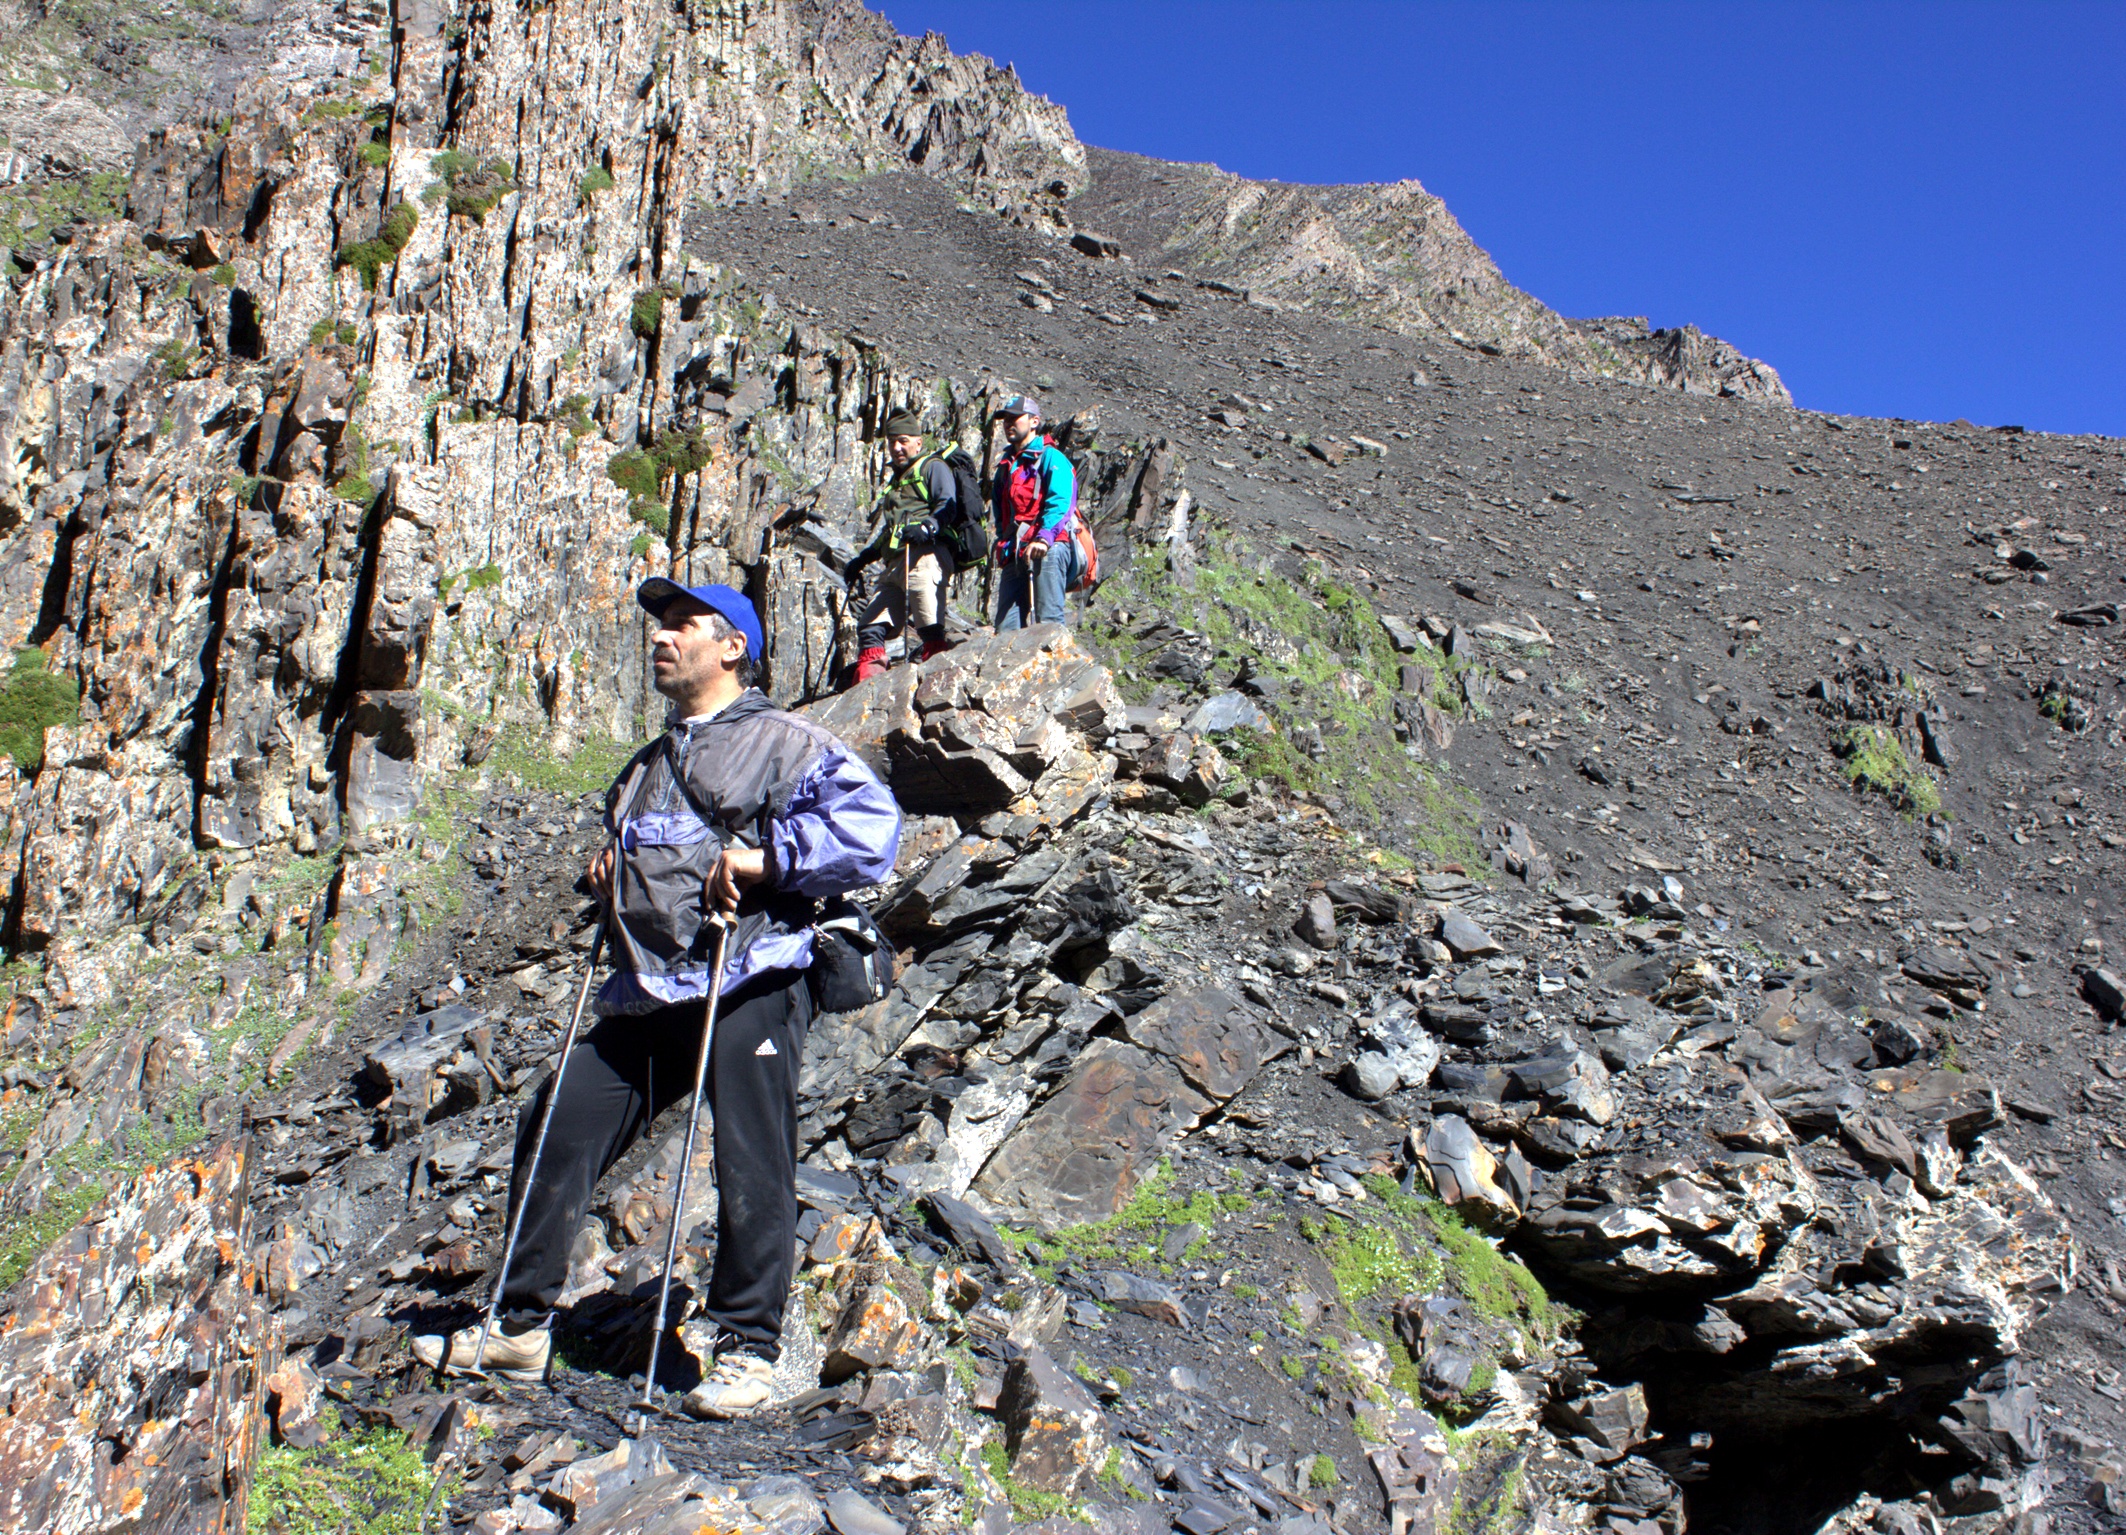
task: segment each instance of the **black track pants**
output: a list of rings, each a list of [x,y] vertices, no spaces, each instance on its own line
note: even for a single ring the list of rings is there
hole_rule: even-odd
[[[790,1282],[795,1227],[796,1091],[812,1000],[803,977],[780,971],[725,995],[715,1029],[705,1097],[714,1121],[714,1154],[719,1197],[717,1241],[704,1315],[724,1334],[771,1361],[778,1356],[783,1309]],[[663,1109],[690,1093],[705,1006],[695,1002],[647,1015],[600,1020],[579,1042],[561,1078],[561,1093],[502,1298],[509,1331],[544,1322],[566,1284],[569,1250],[589,1208],[598,1181]],[[545,1098],[553,1080],[520,1115],[510,1201],[512,1213],[525,1196],[523,1175]]]

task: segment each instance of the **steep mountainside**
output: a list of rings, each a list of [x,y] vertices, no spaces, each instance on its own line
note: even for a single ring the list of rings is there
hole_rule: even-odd
[[[1791,411],[1771,374],[1700,335],[1560,319],[1512,287],[1421,189],[1280,189],[1080,147],[1060,108],[849,3],[577,0],[495,9],[405,0],[226,21],[234,106],[151,134],[116,192],[39,154],[7,209],[0,338],[0,803],[11,987],[0,1021],[0,1529],[539,1531],[1100,1529],[1981,1534],[2106,1528],[2121,1516],[2121,878],[2126,875],[2125,444]],[[596,912],[576,886],[611,769],[659,723],[633,587],[661,571],[744,585],[766,621],[768,690],[856,743],[908,814],[900,868],[872,897],[902,962],[890,997],[814,1026],[802,1081],[804,1250],[775,1410],[722,1427],[632,1414],[681,1149],[673,1117],[612,1173],[575,1255],[554,1390],[434,1381],[405,1352],[405,1330],[461,1320],[496,1261],[513,1122],[543,1077],[591,949]],[[841,562],[867,537],[885,415],[904,408],[989,462],[989,409],[1021,388],[1045,397],[1107,575],[1062,631],[983,635],[981,576],[960,577],[953,652],[835,694],[854,636]],[[682,1212],[682,1314],[713,1239],[714,1189],[697,1179]],[[704,1340],[688,1321],[662,1387],[686,1385]]]

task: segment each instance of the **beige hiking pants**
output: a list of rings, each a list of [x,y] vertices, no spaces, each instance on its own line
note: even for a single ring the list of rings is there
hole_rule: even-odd
[[[920,630],[942,621],[945,608],[944,586],[955,568],[949,551],[934,545],[909,548],[905,590],[901,557],[895,554],[879,562],[881,576],[876,590],[860,616],[859,633],[879,644],[905,626]]]

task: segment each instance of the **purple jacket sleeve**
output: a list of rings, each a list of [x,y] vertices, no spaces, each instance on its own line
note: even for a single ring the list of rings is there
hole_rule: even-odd
[[[862,761],[843,749],[828,749],[811,765],[792,793],[786,812],[769,823],[766,849],[768,882],[774,888],[812,897],[824,897],[882,882],[894,869],[898,852],[902,816],[891,793]]]

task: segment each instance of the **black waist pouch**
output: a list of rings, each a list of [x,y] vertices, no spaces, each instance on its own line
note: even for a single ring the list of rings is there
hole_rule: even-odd
[[[838,896],[825,904],[814,924],[814,956],[809,974],[816,1008],[823,1013],[856,1011],[886,997],[895,979],[895,953],[868,910],[860,904]]]

